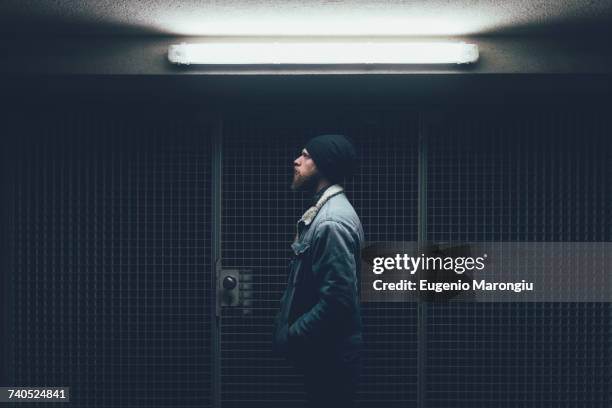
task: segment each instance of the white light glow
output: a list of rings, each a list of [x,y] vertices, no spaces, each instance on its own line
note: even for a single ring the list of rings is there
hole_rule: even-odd
[[[263,13],[259,9],[250,14],[243,12],[246,16],[222,15],[215,19],[209,16],[198,18],[187,16],[173,19],[165,18],[161,27],[169,33],[185,36],[347,36],[457,36],[473,34],[474,29],[470,19],[465,16],[461,19],[458,15],[441,17],[439,9],[435,16],[423,16],[423,13],[417,13],[420,17],[405,17],[401,11],[394,15],[392,10],[384,13],[370,11],[361,13],[346,11],[339,16],[332,13],[326,14],[322,11],[311,12],[311,15],[294,11],[287,13],[275,12]]]
[[[351,64],[463,64],[476,62],[479,56],[477,45],[458,42],[424,42],[370,41],[361,42],[353,41],[341,42],[331,41],[329,42],[215,42],[172,45],[167,53],[169,61],[176,64],[239,65],[289,64],[304,65]]]

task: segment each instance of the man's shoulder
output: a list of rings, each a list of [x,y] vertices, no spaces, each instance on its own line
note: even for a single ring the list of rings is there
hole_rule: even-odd
[[[347,228],[352,230],[361,228],[361,223],[357,214],[354,208],[344,193],[333,196],[329,199],[320,210],[315,220],[314,227],[316,228],[324,224],[328,225],[336,223]]]

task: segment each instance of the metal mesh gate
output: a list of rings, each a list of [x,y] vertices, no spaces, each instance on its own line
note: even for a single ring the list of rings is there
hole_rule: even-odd
[[[152,110],[92,106],[76,108],[14,110],[3,123],[3,186],[5,297],[9,318],[5,343],[9,384],[70,385],[75,406],[212,406],[214,382],[220,382],[220,407],[301,407],[305,400],[297,373],[271,353],[272,322],[286,279],[286,270],[296,222],[311,198],[289,190],[293,161],[309,137],[319,132],[343,132],[354,138],[362,159],[358,176],[345,188],[362,221],[367,241],[417,241],[419,225],[429,241],[610,242],[612,227],[612,164],[609,119],[603,111],[560,109],[535,112],[512,108],[512,112],[478,108],[478,118],[468,113],[426,115],[410,110],[370,109],[309,113],[289,109],[225,116],[222,138],[222,179],[213,180],[211,130],[195,109],[159,107]],[[362,407],[563,406],[605,407],[612,403],[611,307],[609,303],[433,304],[366,302],[362,304],[366,352],[359,398]],[[219,378],[213,368],[214,285],[211,261],[211,226],[216,220],[222,225],[221,248],[223,268],[240,270],[246,301],[239,307],[222,309],[219,330]],[[219,182],[223,208],[218,220],[211,214],[212,186]],[[426,212],[417,212],[424,201]]]
[[[417,232],[417,115],[411,112],[389,113],[371,111],[310,115],[295,113],[279,115],[271,113],[227,121],[224,135],[223,198],[223,267],[230,269],[243,269],[252,271],[255,298],[250,308],[224,309],[221,321],[222,406],[227,407],[283,407],[302,406],[304,397],[298,378],[289,366],[271,354],[271,334],[273,319],[285,284],[290,245],[295,234],[295,224],[312,198],[290,191],[293,163],[308,138],[319,132],[344,132],[353,138],[363,158],[358,175],[352,184],[346,184],[347,194],[362,220],[367,241],[415,241]],[[416,389],[416,308],[414,304],[385,304],[363,303],[364,335],[367,351],[359,397],[365,407],[405,407],[414,405]]]
[[[563,109],[558,108],[534,112],[514,108],[511,115],[504,111],[481,110],[477,117],[466,112],[443,116],[428,125],[427,239],[438,241],[539,242],[610,242],[612,238],[612,144],[609,137],[611,125],[604,112]],[[436,304],[426,306],[425,407],[517,407],[603,407],[612,403],[612,307],[610,303],[473,303],[464,305]]]
[[[210,264],[210,181],[209,142],[206,128],[196,120],[196,112],[182,106],[181,113],[167,108],[139,110],[132,107],[114,108],[102,106],[20,109],[4,125],[4,193],[7,253],[5,271],[9,279],[7,358],[7,384],[26,386],[70,386],[72,406],[120,407],[189,406],[210,406],[211,269]]]

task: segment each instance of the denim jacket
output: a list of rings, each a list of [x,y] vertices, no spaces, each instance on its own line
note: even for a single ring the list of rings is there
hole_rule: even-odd
[[[280,310],[275,319],[274,347],[277,352],[293,360],[325,356],[341,357],[345,353],[361,349],[362,329],[359,295],[360,283],[359,275],[364,234],[359,218],[339,185],[333,185],[325,191],[315,206],[309,208],[298,222],[296,238],[291,246],[292,250],[287,287],[280,301]]]

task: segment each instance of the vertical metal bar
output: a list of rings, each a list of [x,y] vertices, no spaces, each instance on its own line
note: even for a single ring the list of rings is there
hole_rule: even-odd
[[[220,337],[220,309],[217,297],[217,280],[221,270],[222,264],[221,230],[222,212],[222,157],[223,151],[222,147],[223,125],[223,117],[219,115],[214,118],[211,146],[212,154],[212,165],[211,174],[212,192],[211,197],[212,201],[211,216],[212,220],[211,237],[211,258],[212,262],[211,287],[212,298],[213,305],[212,309],[211,348],[211,372],[212,376],[211,380],[212,388],[211,392],[212,402],[212,407],[217,408],[221,407],[221,402],[220,398],[221,394]]]
[[[418,255],[424,252],[427,235],[427,152],[426,117],[424,111],[419,111],[418,116]],[[427,351],[426,321],[427,313],[427,304],[421,303],[420,296],[417,305],[417,408],[425,408],[426,400],[425,395],[426,387],[425,370]]]
[[[2,269],[0,279],[0,292],[3,296],[0,300],[0,356],[3,362],[0,366],[0,385],[7,386],[15,385],[8,382],[13,380],[12,375],[14,370],[12,345],[12,340],[9,336],[13,336],[12,327],[13,322],[11,309],[12,299],[11,289],[14,270],[14,244],[16,240],[15,215],[16,190],[15,171],[17,161],[14,157],[18,150],[17,138],[13,135],[16,124],[14,120],[10,120],[8,125],[10,129],[2,139],[2,173],[1,177],[3,186],[2,205]]]
[[[9,178],[7,174],[9,170],[9,154],[7,153],[9,142],[7,137],[3,137],[1,143],[0,147],[2,154],[2,173],[0,177],[2,181],[2,198],[1,202],[2,224],[1,244],[2,252],[2,269],[0,279],[0,294],[2,294],[2,299],[0,303],[0,355],[4,363],[0,364],[0,386],[9,386],[5,382],[5,370],[7,370],[8,360],[7,346],[8,342],[7,336],[8,330],[8,270],[9,265],[8,256],[8,245],[9,235],[7,223],[8,223],[8,211],[9,203],[6,197],[12,197],[8,190],[8,186]]]

